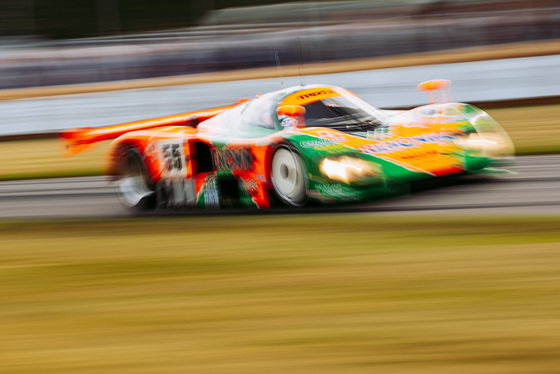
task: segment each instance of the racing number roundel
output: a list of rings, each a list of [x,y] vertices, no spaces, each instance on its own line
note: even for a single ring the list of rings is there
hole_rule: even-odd
[[[165,140],[158,143],[160,166],[163,176],[168,177],[186,177],[187,172],[185,164],[185,155],[182,140]]]

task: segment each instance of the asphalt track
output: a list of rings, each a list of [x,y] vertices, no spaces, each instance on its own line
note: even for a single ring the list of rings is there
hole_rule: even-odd
[[[519,157],[516,162],[515,173],[506,173],[497,178],[470,176],[466,178],[448,180],[443,186],[427,186],[409,195],[380,202],[355,205],[308,209],[293,211],[285,209],[276,209],[265,213],[302,213],[341,212],[411,214],[560,214],[560,155]],[[115,194],[114,186],[107,183],[103,177],[87,177],[83,178],[70,178],[0,182],[0,218],[84,218],[123,217],[130,216],[129,212],[121,206]],[[212,211],[204,210],[192,211],[166,211],[154,213],[158,215],[178,215],[199,216],[231,214],[262,214],[266,212],[231,210]]]

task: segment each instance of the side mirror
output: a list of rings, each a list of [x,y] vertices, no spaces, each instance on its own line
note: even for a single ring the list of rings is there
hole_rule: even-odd
[[[306,114],[306,110],[303,106],[293,105],[282,105],[284,106],[279,106],[276,111],[277,115],[282,116],[287,116],[291,118],[298,117],[302,117]]]

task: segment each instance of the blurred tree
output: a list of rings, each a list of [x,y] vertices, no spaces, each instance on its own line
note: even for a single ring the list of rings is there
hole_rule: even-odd
[[[97,34],[97,19],[96,0],[81,0],[77,1],[67,0],[35,0],[36,30],[37,34],[55,38],[68,38],[88,36],[92,36]]]
[[[196,25],[201,16],[211,10],[237,6],[247,6],[262,5],[285,2],[281,0],[0,0],[0,36],[31,35],[36,34],[51,38],[76,38],[184,27]]]
[[[0,36],[32,35],[35,33],[35,27],[34,0],[0,0]]]

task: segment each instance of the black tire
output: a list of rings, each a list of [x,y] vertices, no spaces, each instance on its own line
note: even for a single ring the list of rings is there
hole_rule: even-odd
[[[276,149],[271,162],[271,178],[275,194],[282,203],[289,206],[297,207],[305,205],[307,201],[307,194],[305,176],[305,171],[300,157],[296,151],[290,147],[285,146],[281,146]]]
[[[117,186],[117,191],[120,201],[128,208],[134,211],[143,211],[150,210],[155,208],[156,198],[155,187],[150,183],[150,179],[147,170],[146,166],[140,153],[134,148],[124,148],[121,154],[121,158],[120,173]]]

